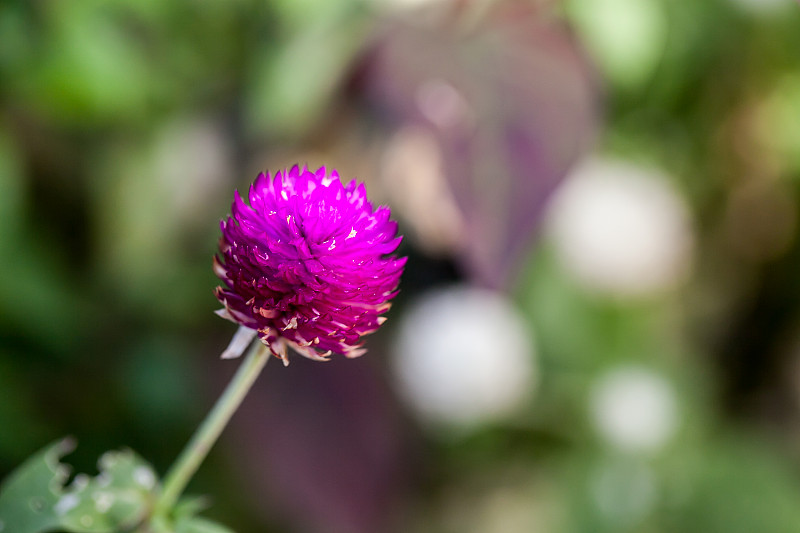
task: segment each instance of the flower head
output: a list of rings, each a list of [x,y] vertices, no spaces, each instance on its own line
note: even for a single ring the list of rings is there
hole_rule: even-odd
[[[343,186],[336,170],[327,171],[325,167],[313,171],[295,166],[288,171],[260,174],[249,189],[249,207],[237,190],[230,216],[221,221],[220,255],[214,257],[214,271],[224,284],[216,288],[215,295],[224,306],[220,315],[256,332],[273,354],[287,362],[287,346],[312,359],[325,360],[332,352],[353,358],[364,354],[361,337],[376,330],[386,320],[381,315],[388,310],[397,288],[406,259],[390,255],[400,245],[396,222],[391,221],[389,207],[374,208],[367,198],[364,185],[353,181]]]

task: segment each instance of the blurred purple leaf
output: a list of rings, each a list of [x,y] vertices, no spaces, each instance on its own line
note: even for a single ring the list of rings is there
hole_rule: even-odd
[[[466,270],[476,282],[498,288],[509,285],[544,211],[547,201],[570,167],[589,149],[599,122],[599,92],[592,69],[571,34],[551,15],[522,2],[503,2],[476,24],[466,25],[457,20],[393,22],[378,39],[358,78],[370,101],[394,127],[421,126],[432,132],[441,152],[443,170],[463,219],[460,255]]]
[[[301,530],[331,533],[369,533],[386,530],[388,521],[408,481],[408,439],[395,404],[370,358],[376,354],[371,352],[367,356],[353,360],[336,360],[323,364],[294,357],[289,367],[271,366],[256,386],[234,422],[236,458],[251,484],[251,490],[247,490],[256,509],[263,511],[265,519],[274,520],[277,516],[300,526]]]

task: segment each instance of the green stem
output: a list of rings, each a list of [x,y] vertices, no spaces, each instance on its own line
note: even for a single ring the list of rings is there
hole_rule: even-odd
[[[191,478],[207,455],[233,414],[239,406],[270,357],[269,348],[257,339],[224,392],[167,474],[160,495],[155,503],[153,516],[164,518],[169,514]]]

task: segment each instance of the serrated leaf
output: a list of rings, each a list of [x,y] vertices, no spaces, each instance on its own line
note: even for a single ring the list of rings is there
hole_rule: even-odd
[[[149,511],[157,485],[157,479],[152,468],[130,450],[105,453],[98,463],[100,474],[93,478],[79,474],[68,487],[64,487],[68,472],[68,468],[60,463],[60,459],[74,448],[72,441],[65,439],[49,447],[27,461],[7,479],[0,492],[0,517],[3,533],[42,533],[57,529],[75,533],[116,533],[130,529],[143,520]]]
[[[234,533],[232,530],[215,522],[199,517],[193,517],[182,520],[179,520],[175,525],[175,533]]]

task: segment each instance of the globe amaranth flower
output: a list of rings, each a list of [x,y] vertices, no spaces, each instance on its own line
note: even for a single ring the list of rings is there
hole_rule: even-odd
[[[249,189],[249,207],[237,190],[230,216],[221,221],[220,255],[214,257],[214,271],[224,284],[216,288],[215,295],[224,306],[218,314],[256,332],[273,353],[287,364],[287,347],[311,359],[326,360],[332,352],[352,358],[365,354],[361,337],[374,331],[386,320],[383,316],[395,295],[406,259],[391,255],[400,243],[396,222],[390,220],[390,209],[384,206],[375,209],[367,198],[364,185],[353,181],[343,186],[335,169],[329,172],[323,167],[315,171],[295,166],[288,171],[260,174]]]

